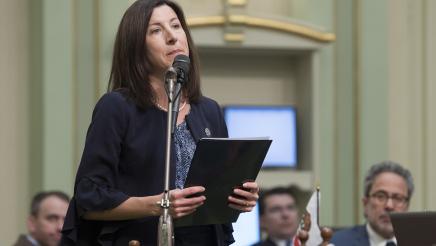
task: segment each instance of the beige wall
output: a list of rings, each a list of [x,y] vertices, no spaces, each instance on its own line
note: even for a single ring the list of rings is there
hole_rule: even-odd
[[[24,231],[29,199],[29,175],[28,142],[28,108],[29,62],[28,46],[29,42],[28,5],[26,0],[7,1],[1,0],[0,5],[0,124],[0,194],[2,198],[0,204],[0,215],[2,222],[0,222],[0,241],[2,245],[11,245],[16,238],[19,231]]]
[[[436,1],[411,1],[401,0],[399,1],[390,1],[388,14],[390,27],[389,36],[389,92],[388,96],[389,102],[389,157],[398,161],[410,168],[415,179],[417,189],[412,204],[412,210],[435,209],[436,201],[436,196],[430,195],[436,182],[432,177],[436,170],[436,158],[435,154],[436,146],[436,110],[434,106],[436,102],[434,96],[436,92],[436,62],[435,58],[436,52],[435,44],[436,40],[436,31],[434,27],[436,12]]]

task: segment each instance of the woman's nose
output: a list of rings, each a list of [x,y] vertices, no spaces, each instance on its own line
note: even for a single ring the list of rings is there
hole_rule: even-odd
[[[177,42],[177,38],[174,31],[170,30],[168,31],[167,32],[167,43],[169,44],[173,44]]]

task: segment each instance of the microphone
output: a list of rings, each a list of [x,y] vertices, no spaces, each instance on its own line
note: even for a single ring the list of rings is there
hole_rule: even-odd
[[[190,60],[188,56],[184,55],[177,55],[174,60],[172,66],[176,72],[177,76],[177,82],[175,90],[176,94],[175,95],[175,102],[173,105],[173,111],[174,111],[178,112],[179,104],[179,93],[181,92],[181,88],[183,85],[188,79],[189,72],[190,68]]]
[[[172,118],[173,125],[171,133],[173,134],[174,132],[178,114],[179,110],[181,89],[188,79],[189,75],[190,65],[190,60],[188,56],[184,55],[177,55],[174,60],[172,66],[176,72],[177,76],[177,82],[175,86],[175,94],[174,92],[175,97],[172,109],[173,113]]]
[[[165,166],[165,174],[164,178],[165,180],[164,195],[159,205],[164,209],[159,219],[158,230],[158,245],[166,245],[170,246],[174,245],[173,228],[172,216],[169,212],[170,201],[169,200],[169,182],[170,170],[171,148],[171,141],[174,136],[174,132],[176,124],[180,100],[181,89],[183,84],[187,81],[189,72],[190,62],[189,57],[182,55],[177,55],[174,60],[172,66],[167,69],[164,76],[165,84],[165,88],[168,98],[168,108],[166,134]]]
[[[174,60],[172,65],[175,70],[176,70],[177,74],[177,83],[179,83],[183,85],[188,79],[189,72],[190,68],[190,60],[188,56],[184,55],[177,55]]]

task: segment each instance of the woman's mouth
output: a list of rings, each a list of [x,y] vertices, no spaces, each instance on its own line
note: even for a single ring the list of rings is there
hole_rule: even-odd
[[[169,56],[171,56],[180,54],[184,54],[183,50],[179,49],[171,51],[170,52],[166,54]]]

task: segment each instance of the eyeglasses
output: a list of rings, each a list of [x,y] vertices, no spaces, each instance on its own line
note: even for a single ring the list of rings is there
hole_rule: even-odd
[[[390,195],[387,193],[383,191],[379,191],[370,195],[370,197],[376,199],[374,200],[381,204],[386,204],[389,199],[391,199],[392,203],[395,207],[402,207],[408,204],[409,200],[409,198],[398,194],[394,194]]]

